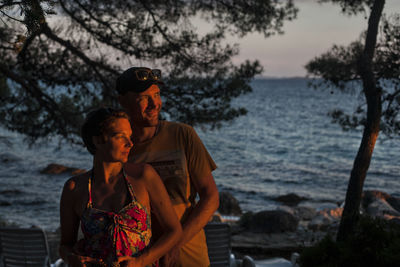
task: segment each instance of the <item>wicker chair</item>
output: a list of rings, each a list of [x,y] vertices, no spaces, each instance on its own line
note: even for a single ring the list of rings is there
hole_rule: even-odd
[[[206,225],[204,229],[206,237],[207,247],[208,245],[208,251],[210,262],[210,267],[227,267],[231,266],[231,239],[230,226],[226,223],[211,222]]]
[[[45,232],[40,228],[29,228],[25,229],[21,228],[0,228],[0,251],[4,267],[44,267],[62,266],[63,262],[61,259],[57,260],[55,264],[50,264],[50,260],[49,249]]]

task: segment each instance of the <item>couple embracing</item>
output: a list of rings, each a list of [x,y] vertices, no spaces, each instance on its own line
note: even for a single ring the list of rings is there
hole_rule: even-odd
[[[64,185],[60,203],[61,240],[60,245],[60,256],[71,266],[167,266],[198,267],[209,266],[206,242],[203,228],[218,207],[219,202],[217,189],[211,172],[217,167],[193,128],[185,124],[158,120],[162,105],[160,93],[163,85],[160,70],[133,67],[122,73],[118,78],[116,84],[119,102],[123,109],[100,108],[88,114],[86,120],[81,129],[82,138],[88,150],[93,156],[93,166],[90,171],[71,178]],[[79,224],[84,237],[78,241]]]

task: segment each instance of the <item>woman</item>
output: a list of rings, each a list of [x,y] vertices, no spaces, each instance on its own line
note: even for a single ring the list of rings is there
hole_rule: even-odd
[[[129,152],[132,147],[131,136],[132,132],[128,116],[124,112],[106,108],[101,108],[89,114],[82,128],[82,138],[89,152],[94,155],[92,170],[88,172],[71,178],[65,183],[60,202],[61,239],[60,246],[60,256],[71,266],[148,266],[156,263],[159,258],[172,248],[182,234],[181,226],[172,208],[169,197],[159,176],[151,166],[146,164],[138,164],[133,167],[134,172],[129,171],[133,177],[127,176],[123,169],[123,165],[128,159]],[[153,244],[149,244],[151,236],[150,215],[150,206],[165,230],[165,234]],[[83,239],[77,242],[79,223],[84,235]]]

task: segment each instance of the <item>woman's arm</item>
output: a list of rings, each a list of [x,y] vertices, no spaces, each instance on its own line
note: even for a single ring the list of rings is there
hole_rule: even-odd
[[[73,247],[77,241],[78,231],[80,219],[75,209],[77,201],[79,201],[82,199],[75,193],[77,190],[77,183],[73,177],[65,183],[62,194],[60,202],[60,213],[61,235],[61,239],[59,249],[59,253],[61,258],[72,267],[79,266],[85,266],[85,262],[98,262],[94,259],[89,257],[84,257],[73,253]]]
[[[72,246],[76,243],[77,239],[79,223],[79,217],[74,209],[75,201],[74,194],[73,194],[76,189],[76,182],[72,178],[65,183],[61,197],[60,204],[60,216],[61,234],[61,238],[59,250],[59,254],[64,261],[68,262],[68,255],[72,253]]]
[[[152,213],[156,215],[159,222],[163,229],[163,233],[157,241],[152,245],[150,249],[137,258],[131,258],[132,262],[139,263],[139,266],[143,266],[150,265],[169,251],[178,241],[181,237],[182,233],[181,225],[176,215],[165,187],[159,176],[153,168],[149,164],[144,164],[143,177],[149,196],[152,212]],[[130,266],[130,260],[128,260],[128,266]],[[119,260],[123,262],[123,259]]]

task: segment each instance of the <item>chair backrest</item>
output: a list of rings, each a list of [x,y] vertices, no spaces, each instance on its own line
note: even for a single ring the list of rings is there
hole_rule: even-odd
[[[204,231],[205,229],[206,240],[208,248],[208,252],[210,261],[210,267],[226,267],[230,266],[231,243],[231,239],[230,226],[226,223],[222,223],[210,222],[205,226]]]
[[[0,228],[0,246],[3,259],[4,267],[18,267],[31,266],[50,267],[49,254],[49,250],[46,236],[43,230],[39,228],[29,228],[25,229],[19,228]]]

